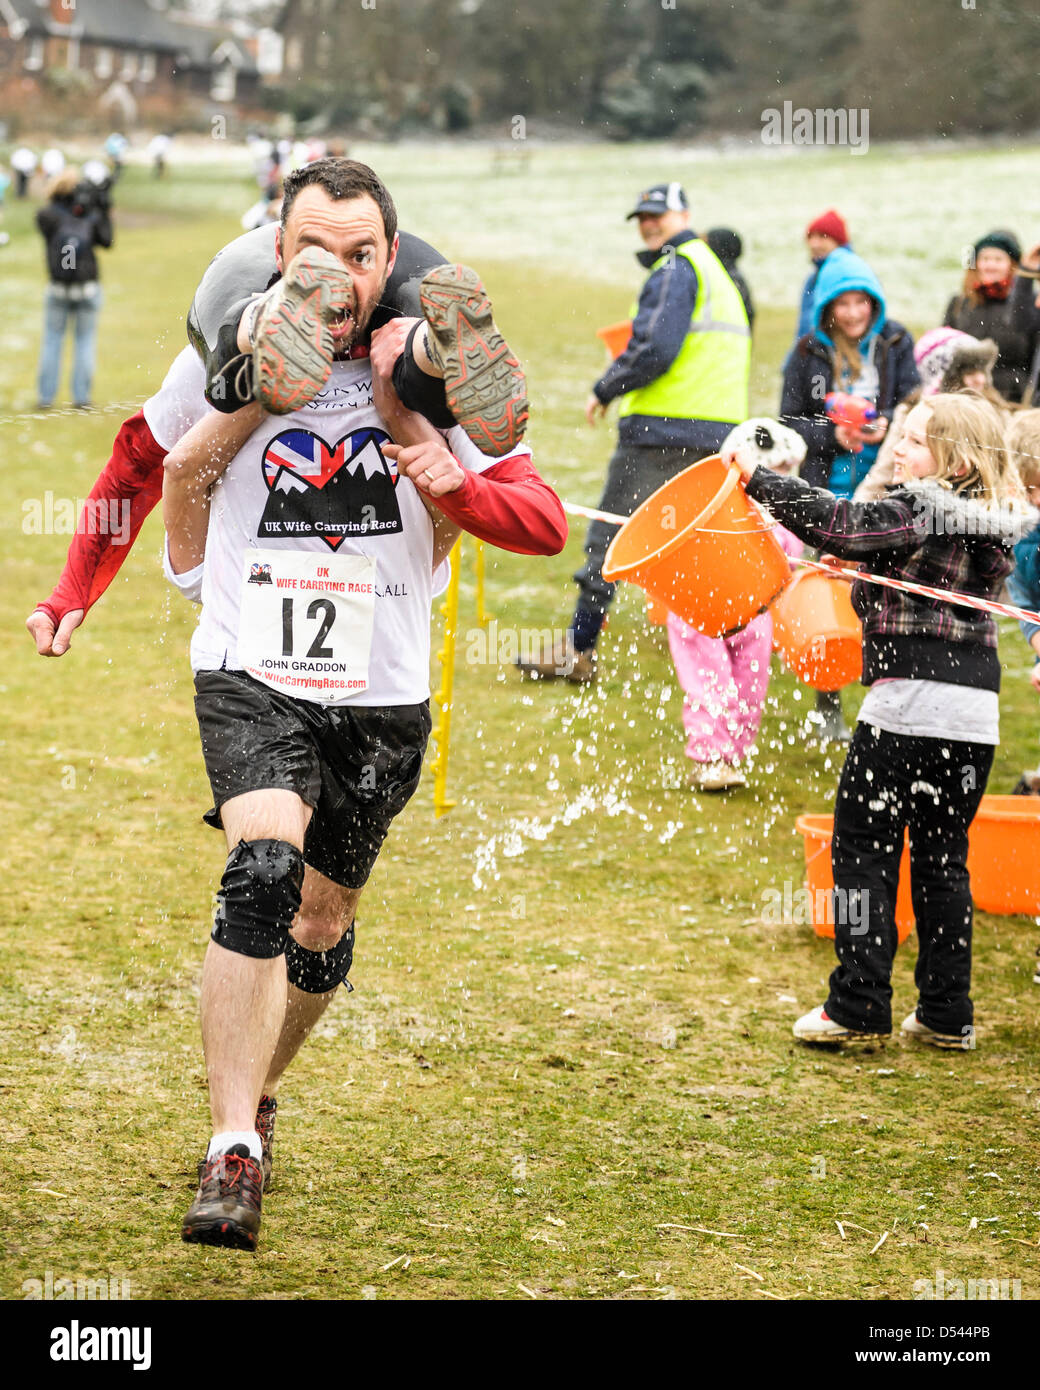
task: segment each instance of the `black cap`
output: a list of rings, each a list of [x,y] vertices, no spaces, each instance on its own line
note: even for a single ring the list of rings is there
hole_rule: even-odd
[[[689,210],[689,202],[685,191],[677,181],[671,183],[654,185],[639,194],[635,208],[627,216],[626,221],[641,214],[661,215],[667,211]]]
[[[1021,246],[1016,236],[1011,232],[1003,229],[999,229],[986,234],[975,243],[974,250],[977,257],[979,252],[987,247],[997,249],[1004,252],[1016,263],[1021,260]]]
[[[710,229],[704,236],[705,242],[718,258],[725,264],[735,263],[743,253],[742,239],[735,230],[725,227],[716,227]]]

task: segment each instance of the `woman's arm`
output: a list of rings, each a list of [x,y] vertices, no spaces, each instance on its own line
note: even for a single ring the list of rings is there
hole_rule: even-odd
[[[72,631],[80,625],[86,612],[103,594],[125,560],[145,520],[161,496],[164,449],[154,438],[142,411],[123,423],[116,437],[110,459],[91,490],[68,551],[65,566],[51,595],[39,604],[25,624],[34,637],[39,655],[60,656],[68,649]]]

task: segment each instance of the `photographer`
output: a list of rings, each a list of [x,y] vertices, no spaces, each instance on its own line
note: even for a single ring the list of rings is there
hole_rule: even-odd
[[[51,187],[49,203],[37,212],[37,224],[45,242],[49,283],[45,298],[44,332],[38,379],[38,410],[51,406],[58,388],[64,339],[67,327],[72,326],[75,347],[72,380],[73,403],[78,408],[89,408],[94,369],[97,321],[102,301],[95,247],[111,248],[113,236],[109,207],[108,184],[81,180],[76,170],[67,170],[57,177]]]

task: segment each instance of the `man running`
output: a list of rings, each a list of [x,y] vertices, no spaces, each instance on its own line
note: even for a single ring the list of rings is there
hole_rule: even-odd
[[[161,391],[119,430],[109,462],[90,492],[83,515],[126,515],[127,525],[118,538],[110,531],[79,526],[57,586],[26,620],[40,655],[61,656],[68,650],[73,632],[113,580],[162,491],[162,460],[179,443],[181,468],[194,449],[227,462],[259,421],[258,407],[280,411],[313,398],[329,375],[334,351],[330,319],[341,315],[343,280],[333,290],[308,271],[284,278],[277,248],[282,231],[272,225],[236,239],[215,256],[198,287],[188,317],[188,337],[205,367],[198,392],[185,392],[177,382],[195,378],[187,350],[178,358]],[[513,452],[523,435],[527,412],[523,372],[492,320],[490,304],[476,275],[464,267],[446,265],[440,252],[407,231],[399,233],[398,254],[364,332],[354,334],[353,354],[363,355],[368,337],[378,332],[391,365],[394,388],[403,403],[445,429],[459,422],[481,451],[496,457]],[[197,436],[184,434],[204,416],[207,402],[230,419],[225,429],[214,419]],[[351,161],[322,159],[307,167],[309,177],[320,177]],[[538,507],[528,499],[534,553],[542,553]],[[474,534],[495,544],[504,544],[495,527],[485,535],[478,517]],[[254,320],[263,311],[266,323],[253,348]],[[266,383],[258,397],[256,380]]]
[[[396,213],[389,194],[370,169],[349,161],[326,161],[328,168],[309,166],[287,181],[278,258],[292,277],[302,251],[323,302],[347,305],[330,323],[337,355],[321,393],[283,419],[267,419],[253,432],[221,478],[210,505],[201,584],[203,612],[191,646],[200,734],[215,805],[205,819],[224,829],[229,851],[203,973],[200,1012],[214,1126],[198,1188],[181,1230],[186,1241],[254,1249],[260,1227],[265,1099],[351,968],[357,903],[391,822],[416,789],[429,730],[429,626],[433,532],[422,494],[459,525],[509,500],[487,475],[494,470],[531,468],[523,459],[497,463],[480,454],[458,426],[445,439],[424,420],[402,409],[379,367],[393,367],[394,345],[372,359],[350,355],[382,293],[397,248]],[[163,509],[171,529],[167,569],[180,587],[198,584],[189,514],[208,478],[168,470]],[[553,551],[561,549],[567,530],[558,501]]]
[[[482,456],[458,426],[445,438],[401,406],[388,383],[412,322],[391,323],[372,339],[372,356],[358,354],[397,250],[396,214],[387,191],[366,166],[338,160],[334,168],[301,170],[287,185],[279,265],[298,265],[301,251],[317,286],[321,323],[335,341],[335,357],[320,395],[280,420],[243,410],[225,420],[201,410],[201,366],[181,363],[161,392],[165,419],[192,424],[166,459],[167,571],[184,590],[200,586],[204,613],[191,643],[200,729],[215,805],[206,819],[225,830],[229,851],[203,977],[202,1020],[214,1130],[182,1235],[189,1241],[254,1249],[259,1229],[261,1190],[269,1164],[278,1080],[350,969],[356,904],[388,828],[417,785],[428,732],[429,612],[435,530],[427,507],[482,538],[524,553],[558,553],[567,538],[562,509],[521,446],[505,459]],[[128,474],[150,473],[150,449],[129,450]],[[240,447],[209,499],[210,480],[227,460],[231,426]],[[199,550],[199,519],[209,507],[204,551]],[[161,438],[173,434],[152,409]],[[147,414],[133,433],[149,436]],[[339,299],[347,312],[326,313]]]

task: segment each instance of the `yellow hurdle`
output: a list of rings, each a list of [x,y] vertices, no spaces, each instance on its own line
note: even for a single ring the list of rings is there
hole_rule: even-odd
[[[434,778],[434,808],[437,819],[457,804],[447,798],[447,781],[455,659],[458,625],[459,594],[463,539],[461,535],[450,553],[451,577],[440,611],[445,620],[442,642],[437,658],[441,666],[441,682],[433,701],[440,711],[432,735],[438,750],[431,761]],[[483,542],[475,541],[475,568],[477,620],[485,627],[492,615],[485,610],[485,562]]]

